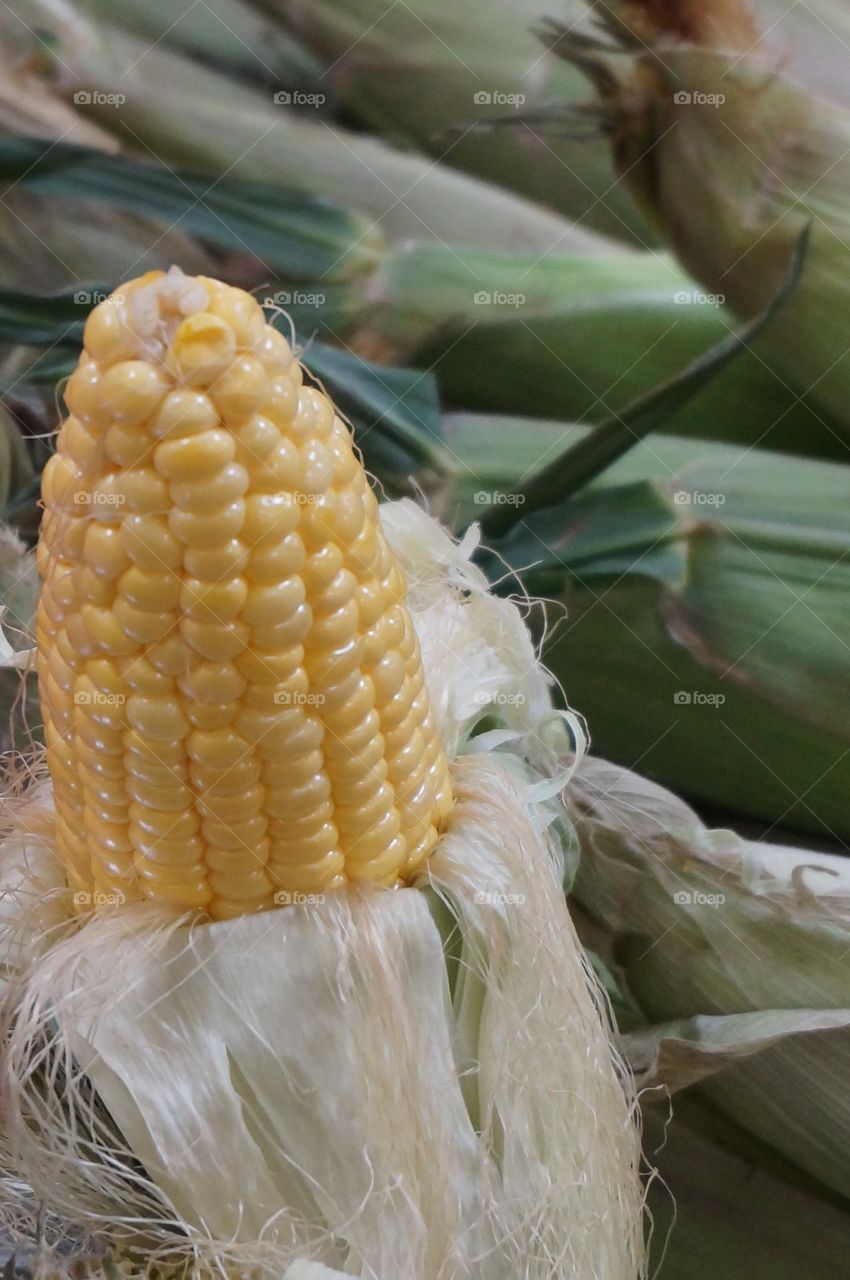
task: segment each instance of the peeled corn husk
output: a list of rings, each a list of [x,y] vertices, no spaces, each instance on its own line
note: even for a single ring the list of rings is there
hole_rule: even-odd
[[[459,546],[411,502],[384,506],[384,528],[406,574],[434,711],[456,776],[457,810],[419,886],[396,892],[364,888],[221,924],[194,928],[150,905],[98,911],[75,927],[50,843],[50,800],[44,791],[31,792],[4,847],[4,952],[9,980],[3,1008],[8,1038],[1,1069],[7,1110],[2,1162],[30,1187],[5,1206],[6,1226],[21,1232],[28,1206],[40,1202],[82,1234],[95,1233],[144,1270],[189,1262],[203,1275],[222,1267],[304,1277],[307,1262],[373,1280],[504,1277],[630,1280],[643,1273],[638,1149],[629,1100],[617,1075],[601,1003],[566,911],[555,844],[565,741],[581,737],[575,718],[552,712],[548,685],[516,605],[489,596],[484,577],[470,565],[474,535]],[[476,734],[488,712],[497,714],[501,729]]]
[[[34,681],[27,678],[30,672],[34,672],[33,655],[33,625],[39,585],[34,556],[13,530],[0,526],[0,749],[3,753],[4,775],[14,774],[18,752],[31,750],[42,721]]]
[[[624,1047],[646,1090],[659,1089],[658,1097],[693,1084],[742,1127],[841,1195],[850,1196],[847,1149],[850,1138],[850,1107],[846,1087],[850,1072],[850,865],[843,857],[763,842],[745,841],[730,831],[709,831],[682,801],[636,774],[591,758],[581,766],[565,794],[582,845],[575,897],[606,933],[627,987],[650,1023],[623,1036]]]

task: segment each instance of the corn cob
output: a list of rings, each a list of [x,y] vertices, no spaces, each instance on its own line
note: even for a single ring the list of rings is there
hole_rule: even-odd
[[[38,553],[43,588],[38,615],[39,678],[50,772],[55,786],[58,851],[80,902],[152,898],[220,920],[361,879],[390,886],[413,878],[432,849],[451,802],[447,769],[431,714],[417,642],[405,604],[405,583],[380,530],[375,500],[346,428],[321,390],[303,384],[300,363],[250,295],[207,278],[172,273],[149,272],[94,309],[86,323],[84,352],[64,394],[69,411],[43,479],[44,514]]]

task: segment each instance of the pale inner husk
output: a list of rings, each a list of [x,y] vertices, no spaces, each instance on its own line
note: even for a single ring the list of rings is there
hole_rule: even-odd
[[[547,831],[548,812],[532,800],[550,755],[547,688],[516,607],[492,600],[459,549],[430,521],[424,550],[420,513],[408,514],[409,546],[428,561],[412,572],[411,604],[432,680],[439,667],[438,720],[454,757],[455,811],[420,886],[395,892],[366,887],[239,920],[194,926],[151,905],[96,912],[81,925],[74,921],[44,834],[12,837],[4,848],[5,882],[19,881],[7,900],[5,953],[15,970],[4,1001],[7,1042],[1,1086],[7,1102],[4,1161],[54,1213],[124,1248],[140,1243],[146,1262],[191,1260],[203,1270],[256,1267],[274,1277],[309,1261],[367,1280],[630,1280],[643,1272],[639,1147],[633,1105],[612,1053],[605,1008],[586,967],[561,891],[561,862]],[[476,670],[486,691],[508,697],[510,734],[493,740],[494,751],[457,756],[482,708],[474,697]],[[391,516],[404,526],[406,504],[396,504]],[[28,870],[41,877],[37,893],[29,892]],[[10,1196],[9,1222],[21,1212]]]

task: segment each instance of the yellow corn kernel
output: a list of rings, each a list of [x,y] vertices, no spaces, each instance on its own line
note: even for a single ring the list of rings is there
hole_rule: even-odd
[[[38,618],[39,674],[50,770],[55,783],[58,849],[73,887],[130,901],[147,897],[219,920],[271,907],[304,892],[320,893],[353,880],[395,885],[412,879],[430,854],[452,802],[448,773],[425,692],[418,646],[404,603],[405,587],[379,526],[377,508],[347,430],[323,392],[304,384],[301,366],[250,296],[216,281],[151,272],[93,310],[85,327],[85,349],[66,393],[70,411],[43,480],[44,517],[37,560],[44,583]]]

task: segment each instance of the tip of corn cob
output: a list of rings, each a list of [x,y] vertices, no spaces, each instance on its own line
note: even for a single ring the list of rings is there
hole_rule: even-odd
[[[38,554],[43,586],[38,618],[39,681],[56,808],[57,846],[81,907],[151,898],[220,918],[261,910],[358,880],[394,885],[413,879],[433,848],[452,801],[448,771],[429,707],[418,644],[405,603],[405,584],[380,529],[377,506],[347,428],[321,390],[304,384],[301,365],[250,294],[208,278],[189,278],[174,269],[132,280],[89,314],[79,363],[64,392],[69,412],[42,480],[44,512]]]

